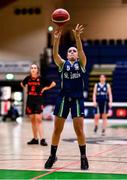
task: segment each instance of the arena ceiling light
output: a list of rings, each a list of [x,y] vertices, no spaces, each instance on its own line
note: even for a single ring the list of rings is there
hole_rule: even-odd
[[[13,80],[14,78],[14,74],[10,73],[9,73],[5,75],[5,78],[8,80]]]
[[[53,26],[49,26],[48,29],[49,32],[52,32],[53,30]]]

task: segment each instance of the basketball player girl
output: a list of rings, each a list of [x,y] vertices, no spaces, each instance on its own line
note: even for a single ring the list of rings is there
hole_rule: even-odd
[[[102,116],[103,121],[102,128],[102,135],[105,135],[105,132],[107,124],[107,116],[109,108],[113,107],[112,106],[112,93],[111,88],[109,83],[106,83],[106,76],[102,74],[101,76],[100,74],[100,82],[96,83],[94,87],[93,94],[93,103],[95,108],[95,112],[94,123],[95,123],[94,132],[96,133],[98,129],[98,125],[100,117]]]
[[[40,145],[45,146],[47,146],[48,145],[46,141],[43,136],[44,136],[43,132],[42,131],[42,106],[43,106],[42,102],[42,98],[44,91],[46,91],[54,87],[57,84],[53,81],[54,82],[50,82],[50,81],[41,77],[39,73],[39,69],[38,65],[32,63],[30,71],[30,75],[26,76],[24,80],[21,83],[21,85],[24,89],[27,85],[27,98],[26,109],[26,113],[29,117],[31,121],[32,126],[33,138],[33,139],[26,143],[29,145],[38,144],[39,144],[38,134],[40,138]]]
[[[81,169],[86,171],[89,167],[88,162],[86,155],[86,141],[84,131],[84,108],[83,91],[84,89],[83,84],[83,80],[85,71],[86,61],[86,57],[84,53],[81,41],[80,36],[84,29],[83,26],[78,24],[74,30],[73,31],[74,37],[75,37],[77,49],[76,47],[71,47],[68,49],[67,56],[67,60],[62,59],[60,55],[59,54],[59,43],[62,31],[62,27],[57,29],[54,34],[53,54],[54,60],[57,66],[58,66],[59,72],[61,79],[61,90],[57,100],[54,112],[55,118],[55,122],[53,135],[52,136],[51,153],[48,159],[45,164],[45,169],[50,169],[53,165],[57,159],[56,154],[60,138],[61,133],[63,129],[65,121],[69,113],[69,110],[71,110],[71,114],[73,119],[73,124],[75,132],[76,133],[79,146],[81,161]]]

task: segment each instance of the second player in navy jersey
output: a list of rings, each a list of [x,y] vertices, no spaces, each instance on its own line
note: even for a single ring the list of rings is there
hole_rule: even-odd
[[[76,42],[77,49],[76,47],[71,47],[68,49],[67,56],[67,60],[62,59],[60,55],[59,54],[59,43],[62,31],[62,27],[55,31],[54,35],[53,54],[54,60],[59,69],[60,76],[61,80],[61,90],[57,100],[54,112],[55,116],[55,126],[54,131],[52,137],[51,153],[48,159],[45,164],[45,168],[47,169],[51,168],[57,159],[56,154],[57,149],[59,142],[60,136],[64,126],[65,121],[70,111],[73,119],[73,123],[74,129],[76,133],[80,151],[81,157],[81,169],[86,171],[89,167],[88,162],[86,155],[86,141],[84,133],[84,103],[83,96],[84,82],[83,80],[85,71],[86,61],[86,57],[82,47],[80,36],[84,29],[83,26],[78,24],[74,30],[73,31],[73,32]]]
[[[94,132],[97,132],[98,128],[98,125],[100,117],[102,116],[103,121],[102,128],[102,135],[105,135],[105,131],[107,124],[107,116],[109,108],[113,107],[112,106],[112,95],[111,88],[109,83],[106,83],[106,76],[102,74],[101,76],[100,74],[100,83],[99,81],[96,85],[95,83],[93,94],[93,101],[95,109],[95,125]]]

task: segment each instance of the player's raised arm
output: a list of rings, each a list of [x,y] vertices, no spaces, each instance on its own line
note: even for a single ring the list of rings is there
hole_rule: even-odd
[[[87,62],[85,54],[83,50],[82,44],[80,36],[83,32],[84,30],[83,25],[81,25],[77,24],[76,28],[71,31],[73,31],[76,42],[76,47],[77,45],[78,54],[80,63],[84,69],[85,65],[86,67],[86,62]]]
[[[56,65],[59,66],[60,69],[63,65],[64,61],[59,54],[59,47],[60,39],[62,31],[62,28],[57,29],[54,33],[54,37],[53,48],[53,57]]]

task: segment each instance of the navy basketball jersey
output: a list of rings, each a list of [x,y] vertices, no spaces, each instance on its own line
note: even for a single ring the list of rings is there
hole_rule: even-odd
[[[78,60],[76,60],[73,64],[68,60],[64,63],[63,67],[60,72],[61,80],[61,93],[59,93],[63,96],[70,97],[83,97],[84,85],[84,75],[85,71],[81,66]]]
[[[106,82],[104,85],[102,85],[99,83],[97,83],[97,85],[96,89],[97,93],[96,98],[97,102],[108,101],[108,87]]]

